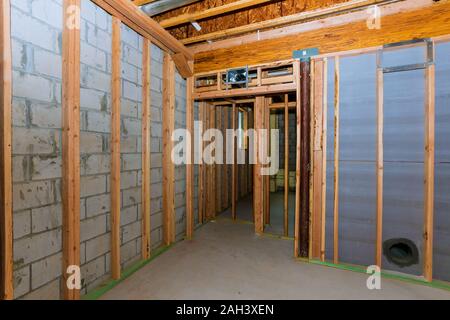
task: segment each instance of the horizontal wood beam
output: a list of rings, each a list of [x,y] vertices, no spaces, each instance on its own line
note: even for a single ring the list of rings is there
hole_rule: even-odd
[[[247,65],[261,64],[282,59],[292,58],[292,52],[301,48],[316,47],[321,54],[325,54],[378,46],[385,44],[419,38],[435,37],[450,34],[450,1],[434,3],[430,0],[425,0],[429,5],[416,10],[408,10],[404,8],[400,12],[381,17],[381,29],[368,29],[366,19],[325,28],[320,28],[304,32],[300,32],[283,37],[278,37],[211,51],[198,53],[195,57],[195,73],[200,73],[212,70],[237,67]],[[423,4],[424,0],[417,0]]]
[[[309,20],[305,22],[301,22],[267,30],[249,33],[242,35],[215,41],[205,42],[199,43],[189,46],[195,55],[201,52],[212,51],[268,40],[294,35],[319,29],[323,29],[351,23],[359,21],[367,21],[367,10],[353,10],[348,13],[337,15],[331,15],[327,17]],[[377,6],[380,8],[381,18],[402,12],[408,12],[413,11],[430,6],[434,3],[433,0],[417,0],[413,2],[402,1],[400,2],[387,3]]]
[[[180,74],[183,78],[188,78],[193,76],[193,61],[188,61],[184,55],[180,53],[178,53],[172,55],[172,59],[177,67],[177,69]]]
[[[155,1],[159,1],[157,0],[134,0],[133,2],[136,6],[140,6],[155,2]]]
[[[149,17],[134,4],[128,0],[90,0],[112,15],[120,19],[125,24],[149,40],[158,45],[162,46],[162,49],[168,50],[171,54],[182,53],[186,58],[186,60],[193,60],[193,53],[155,21]]]
[[[295,84],[280,84],[276,85],[272,85],[266,86],[237,89],[230,90],[216,91],[197,93],[194,94],[194,99],[201,100],[214,99],[232,97],[246,96],[257,95],[265,95],[277,93],[288,92],[292,92],[296,90]]]
[[[211,8],[197,12],[191,13],[187,13],[177,16],[163,20],[160,23],[161,26],[165,28],[173,27],[179,25],[212,17],[255,6],[261,4],[268,3],[274,0],[240,0],[220,6]]]
[[[347,2],[341,3],[327,8],[323,8],[311,11],[298,13],[297,14],[285,16],[269,20],[265,20],[260,22],[237,27],[188,38],[182,40],[182,43],[187,44],[197,43],[203,41],[214,40],[260,30],[282,26],[292,23],[296,23],[316,18],[343,13],[348,11],[367,7],[371,5],[404,0],[353,0]]]

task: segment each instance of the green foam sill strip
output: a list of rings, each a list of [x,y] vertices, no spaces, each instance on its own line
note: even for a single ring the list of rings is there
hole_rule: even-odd
[[[93,291],[81,297],[82,300],[96,300],[119,284],[139,270],[146,265],[170,249],[173,245],[169,246],[161,247],[155,250],[152,255],[148,260],[142,260],[137,262],[128,268],[123,271],[120,279],[116,280],[110,280],[101,285]]]
[[[151,262],[159,256],[166,252],[171,248],[177,243],[187,239],[185,238],[169,246],[164,246],[154,250],[151,256],[148,260],[141,260],[137,262],[123,271],[120,279],[116,280],[109,280],[107,281],[96,289],[86,295],[82,296],[81,300],[96,300],[119,284],[139,270]],[[208,223],[203,224],[199,224],[195,226],[194,230],[198,230]]]
[[[428,286],[436,289],[440,289],[450,291],[450,283],[444,281],[434,280],[431,282],[429,282],[424,279],[415,277],[411,275],[394,274],[388,271],[383,271],[382,269],[381,274],[383,278],[402,281],[407,282],[412,284]],[[318,260],[301,258],[297,258],[297,260],[302,262],[334,268],[342,270],[351,271],[360,273],[367,274],[365,267],[360,266],[345,264],[336,264],[329,262],[323,262]]]
[[[82,300],[96,300],[142,268],[167,251],[175,245],[176,243],[169,246],[161,247],[153,251],[152,257],[147,260],[137,262],[133,265],[123,271],[120,280],[110,280],[101,285],[93,291],[83,296],[82,295]],[[408,282],[414,284],[424,285],[430,287],[450,291],[450,283],[436,280],[430,282],[410,276],[394,274],[385,271],[381,271],[381,276],[388,279],[398,280]],[[367,274],[367,273],[364,267],[344,264],[336,264],[328,262],[324,262],[317,260],[313,260],[301,258],[297,258],[296,260],[303,262],[335,268],[337,269],[350,271]],[[228,218],[222,218],[210,221],[207,223],[197,225],[194,230],[198,230],[210,222],[220,220],[230,220],[230,221],[242,224],[253,224],[252,222],[244,220],[235,220]],[[293,238],[275,235],[268,233],[264,233],[263,236],[265,236],[282,240],[293,240]]]

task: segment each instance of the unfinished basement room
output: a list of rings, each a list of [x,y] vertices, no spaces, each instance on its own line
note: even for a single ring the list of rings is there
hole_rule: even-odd
[[[261,315],[281,316],[281,311],[301,309],[298,305],[277,305],[285,300],[450,300],[450,0],[0,0],[0,300],[136,300],[180,302],[169,306],[151,305],[168,316]],[[243,305],[225,301],[251,301]],[[0,301],[0,310],[11,303]]]

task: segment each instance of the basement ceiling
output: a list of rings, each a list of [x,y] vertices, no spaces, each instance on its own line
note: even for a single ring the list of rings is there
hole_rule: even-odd
[[[280,1],[264,0],[202,0],[198,1],[186,0],[134,0],[135,4],[150,7],[157,7],[158,3],[166,6],[164,12],[154,15],[150,13],[151,17],[163,25],[169,25],[166,29],[176,38],[189,44],[189,39],[202,35],[261,22],[267,20],[288,16],[294,14],[328,7],[342,3],[348,2],[351,0],[284,0]],[[217,8],[241,2],[242,6],[237,10],[210,17],[195,20],[200,26],[202,30],[196,30],[189,20],[177,25],[172,25],[174,21],[173,17],[179,17],[186,14],[203,13],[207,10],[213,8]],[[171,7],[174,9],[166,10]]]

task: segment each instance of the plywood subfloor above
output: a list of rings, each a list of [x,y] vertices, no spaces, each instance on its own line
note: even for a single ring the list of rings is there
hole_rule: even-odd
[[[450,1],[444,0],[422,9],[394,14],[381,18],[381,29],[369,29],[365,20],[346,24],[299,33],[283,37],[258,41],[232,47],[199,53],[195,55],[195,73],[204,72],[242,66],[273,62],[292,58],[293,51],[303,48],[317,47],[321,54],[360,49],[419,38],[426,38],[450,34]]]

